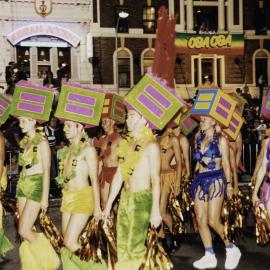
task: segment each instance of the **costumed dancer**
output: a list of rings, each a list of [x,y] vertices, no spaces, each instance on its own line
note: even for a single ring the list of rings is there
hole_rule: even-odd
[[[20,257],[23,270],[36,269],[45,270],[43,269],[51,270],[59,268],[59,259],[50,243],[42,233],[37,233],[34,229],[34,224],[40,211],[46,212],[48,207],[48,202],[50,178],[50,150],[49,145],[42,128],[36,126],[37,122],[48,121],[54,96],[54,94],[49,88],[31,84],[25,81],[20,81],[15,87],[15,91],[13,97],[11,109],[11,114],[19,118],[20,126],[25,135],[20,143],[19,164],[22,168],[19,180],[17,184],[16,195],[18,202],[19,224],[19,233],[23,241],[20,247]]]
[[[160,184],[160,188],[161,192],[160,197],[160,210],[163,221],[168,228],[171,234],[175,236],[175,232],[173,230],[173,220],[171,215],[167,209],[170,194],[173,193],[175,197],[179,195],[180,189],[180,184],[182,169],[181,155],[180,150],[180,146],[178,138],[173,134],[173,128],[177,127],[175,123],[173,127],[173,120],[167,126],[162,135],[158,139],[161,152],[161,161]],[[162,240],[163,243],[166,247],[165,240],[165,235],[163,225],[158,235]],[[172,247],[171,248],[173,252],[177,247],[177,242],[175,237],[174,238]],[[174,157],[176,163],[174,169],[171,165],[172,160]]]
[[[59,98],[55,116],[64,121],[64,132],[70,144],[57,152],[57,156],[59,164],[59,174],[56,180],[58,185],[62,186],[62,201],[61,205],[62,219],[62,231],[65,247],[61,247],[61,257],[64,270],[89,269],[106,269],[105,264],[101,263],[96,264],[92,261],[82,261],[79,256],[75,255],[75,252],[80,250],[81,246],[79,242],[79,238],[90,217],[94,214],[94,218],[98,218],[101,213],[100,204],[100,194],[97,176],[98,170],[98,161],[95,148],[89,143],[89,139],[84,129],[83,124],[92,125],[97,125],[100,119],[104,98],[104,94],[85,89],[81,86],[77,84],[67,84],[62,86],[61,92]],[[89,179],[92,181],[90,186]]]
[[[0,196],[0,262],[5,253],[12,249],[13,249],[13,245],[10,242],[5,235],[2,222],[3,218],[3,209],[1,201],[3,198],[7,185],[7,172],[5,166],[4,168],[5,152],[5,139],[2,132],[0,130],[0,187],[1,191]],[[10,104],[10,100],[4,95],[0,94],[0,104],[1,112],[0,121],[1,125],[4,124],[7,119],[9,115]]]
[[[216,231],[223,241],[226,247],[226,252],[225,269],[235,269],[239,262],[241,255],[239,248],[237,247],[226,238],[225,231],[220,219],[223,202],[227,195],[231,196],[233,188],[231,181],[231,173],[229,161],[229,148],[227,140],[221,135],[218,135],[215,129],[216,120],[214,119],[215,115],[206,110],[200,109],[198,104],[204,100],[204,95],[212,94],[212,97],[222,95],[223,104],[230,104],[226,99],[225,94],[221,94],[220,90],[212,89],[208,92],[205,90],[199,91],[191,112],[194,115],[205,115],[200,117],[200,132],[197,137],[194,153],[194,157],[197,162],[195,169],[195,177],[191,184],[190,190],[194,203],[195,212],[199,233],[205,249],[205,255],[200,259],[194,262],[193,266],[198,269],[215,268],[217,265],[217,260],[213,248],[210,227]],[[218,118],[233,114],[225,113],[227,114],[220,114]],[[229,124],[229,119],[224,119]],[[211,100],[211,105],[215,102]],[[227,106],[228,109],[233,106]],[[219,102],[218,98],[215,103]],[[218,110],[214,112],[218,114]]]
[[[229,159],[231,170],[232,176],[233,192],[233,196],[226,201],[223,210],[223,217],[226,235],[227,235],[228,239],[232,241],[236,239],[237,234],[242,233],[245,215],[245,210],[248,205],[246,198],[239,189],[238,184],[238,172],[237,170],[239,162],[237,159],[238,151],[238,143],[240,131],[243,123],[243,119],[237,110],[235,110],[232,115],[231,121],[229,127],[221,130],[223,136],[228,139],[229,147]],[[220,126],[217,127],[220,129]],[[241,152],[240,155],[241,158]]]
[[[252,197],[252,200],[254,207],[257,207],[261,202],[266,210],[267,217],[265,217],[265,224],[268,231],[268,235],[270,232],[270,172],[269,174],[270,166],[270,138],[267,138],[262,145],[261,152],[261,159],[259,160],[260,164],[255,180],[255,184]],[[258,198],[258,193],[260,189],[260,194]]]
[[[105,221],[109,216],[114,200],[120,191],[123,183],[123,188],[121,192],[117,218],[117,251],[118,261],[115,268],[118,270],[134,269],[138,269],[145,259],[146,251],[145,242],[149,225],[156,227],[160,225],[161,219],[159,203],[160,195],[160,149],[151,129],[147,126],[147,122],[158,129],[162,129],[168,122],[171,118],[181,107],[177,98],[170,93],[165,87],[159,84],[150,74],[146,74],[132,89],[125,98],[128,110],[127,125],[129,133],[122,139],[117,150],[119,162],[117,170],[112,183],[111,189],[106,208],[104,209]],[[162,105],[166,98],[170,106],[167,110]],[[148,102],[150,96],[152,102]],[[162,96],[162,100],[157,99]]]
[[[253,210],[255,215],[256,221],[256,229],[257,243],[263,245],[270,241],[270,176],[269,172],[270,168],[270,139],[269,137],[270,133],[268,128],[266,131],[266,135],[268,138],[264,139],[262,143],[261,148],[259,155],[257,159],[256,166],[252,177],[251,182],[254,187],[252,196]],[[267,95],[265,100],[262,104],[262,108],[261,112],[262,116],[268,118],[270,114],[270,111],[267,105],[269,100],[269,95]],[[258,196],[260,190],[260,194],[258,198]]]
[[[268,138],[270,137],[270,130],[268,127],[265,132],[266,138],[264,139],[263,140],[261,144],[261,149],[258,156],[257,155],[256,164],[252,177],[251,178],[251,184],[254,185],[255,185],[256,180],[258,172],[261,167],[262,162],[263,158],[264,151],[261,150],[264,149],[267,147]]]
[[[181,178],[186,181],[189,181],[190,175],[191,177],[190,166],[190,144],[187,136],[193,132],[198,126],[198,122],[190,116],[191,105],[187,104],[186,105],[181,111],[177,120],[179,127],[173,129],[174,134],[178,137],[180,145],[182,164],[182,173]]]
[[[102,115],[101,121],[101,125],[103,130],[105,134],[100,139],[94,138],[94,146],[99,149],[100,149],[101,165],[99,177],[100,190],[101,200],[101,206],[104,211],[105,206],[106,206],[109,194],[111,184],[117,168],[118,163],[118,159],[116,149],[120,140],[120,135],[116,132],[115,128],[115,124],[121,124],[125,122],[125,106],[123,102],[123,98],[121,96],[111,93],[106,93]]]

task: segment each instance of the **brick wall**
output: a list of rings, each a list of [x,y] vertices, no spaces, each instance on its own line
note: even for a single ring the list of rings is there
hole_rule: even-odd
[[[244,57],[241,55],[234,55],[232,56],[225,56],[225,83],[228,84],[239,84],[243,83],[244,79]]]
[[[115,38],[109,38],[103,37],[101,38],[94,38],[93,42],[94,46],[94,56],[97,57],[97,62],[93,65],[94,81],[95,84],[113,84],[113,53],[115,49]],[[132,53],[133,57],[134,77],[134,84],[140,79],[141,75],[141,54],[144,49],[148,47],[147,43],[147,39],[125,38],[125,47],[129,49]],[[120,44],[120,41],[117,43]]]
[[[175,73],[175,78],[176,84],[190,84],[191,82],[191,56],[189,55],[176,54]]]

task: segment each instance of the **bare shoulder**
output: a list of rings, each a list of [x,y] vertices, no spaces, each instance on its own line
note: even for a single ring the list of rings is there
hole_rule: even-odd
[[[86,143],[83,150],[86,154],[95,154],[96,152],[96,150],[94,146],[89,143]]]
[[[150,154],[155,154],[160,151],[160,148],[158,143],[155,139],[154,141],[152,141],[148,143],[147,144],[145,148],[146,151]]]

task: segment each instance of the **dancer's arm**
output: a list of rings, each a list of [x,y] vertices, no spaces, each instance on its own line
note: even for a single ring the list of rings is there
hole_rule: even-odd
[[[101,213],[100,200],[100,193],[98,181],[98,160],[96,151],[94,147],[90,145],[85,148],[85,154],[86,160],[88,167],[88,174],[91,180],[92,188],[93,188],[94,206],[95,204],[94,211],[94,215],[96,216],[100,214]]]
[[[43,171],[43,190],[41,204],[41,209],[46,212],[48,207],[49,188],[50,186],[50,175],[51,157],[51,153],[49,145],[47,140],[43,139],[40,143],[38,147],[39,148],[39,152],[41,159]]]
[[[104,214],[104,218],[106,219],[110,214],[111,208],[114,201],[121,189],[123,182],[122,176],[120,171],[120,167],[118,167],[116,172],[113,178],[112,185],[111,183],[110,193],[108,199],[107,204],[103,212]]]
[[[187,138],[188,137],[182,136],[181,135],[180,142],[180,146],[182,150],[183,157],[186,171],[186,175],[183,175],[187,177],[185,178],[189,178],[190,176],[190,169],[189,154],[190,156],[189,151],[189,142]]]
[[[160,196],[160,166],[161,160],[160,153],[160,149],[157,143],[155,141],[154,143],[150,143],[148,146],[148,158],[150,166],[150,171],[152,186],[152,195],[153,201],[150,219],[150,222],[152,226],[157,227],[160,225],[162,219],[161,217],[159,204]]]
[[[176,183],[175,181],[174,191],[175,195],[178,195],[180,191],[180,186],[182,171],[182,165],[181,158],[180,145],[179,141],[176,137],[172,137],[172,144],[175,158],[176,162]]]
[[[259,189],[264,178],[267,168],[267,163],[268,161],[266,157],[266,151],[268,143],[265,143],[263,146],[262,150],[261,148],[262,156],[261,165],[258,171],[257,176],[255,181],[255,185],[252,197],[252,201],[254,205],[259,201],[258,194]],[[269,139],[268,140],[269,142]]]
[[[227,191],[229,198],[232,194],[232,185],[231,181],[232,181],[230,164],[229,161],[229,147],[227,139],[224,139],[226,138],[222,136],[220,140],[220,143],[222,155],[222,165],[227,183]]]

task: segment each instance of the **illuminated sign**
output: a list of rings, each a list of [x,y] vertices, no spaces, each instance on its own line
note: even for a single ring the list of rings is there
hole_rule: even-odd
[[[69,43],[74,47],[77,47],[80,41],[80,37],[76,34],[68,29],[55,24],[45,24],[39,23],[41,24],[32,24],[24,26],[18,29],[7,35],[7,39],[11,42],[12,46],[17,44],[21,41],[33,36],[54,36],[59,38]]]
[[[236,55],[244,53],[244,38],[242,34],[197,34],[177,33],[175,42],[176,48],[178,53],[189,54],[203,53],[228,54],[234,54]]]

